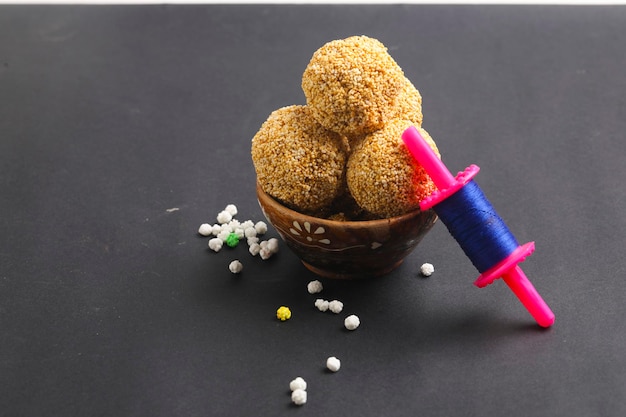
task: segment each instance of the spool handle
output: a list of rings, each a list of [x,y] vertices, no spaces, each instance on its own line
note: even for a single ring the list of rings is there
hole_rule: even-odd
[[[528,279],[522,269],[517,265],[504,273],[501,277],[540,326],[546,328],[551,326],[555,320],[555,315],[548,306]]]
[[[431,178],[439,190],[444,190],[450,188],[455,185],[457,181],[444,164],[438,157],[421,135],[415,126],[411,126],[403,132],[402,138],[405,144],[413,156],[425,170]]]

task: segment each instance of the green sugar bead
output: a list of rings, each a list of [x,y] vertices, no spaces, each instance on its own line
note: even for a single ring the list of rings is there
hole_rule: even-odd
[[[225,242],[230,248],[236,247],[239,242],[239,238],[237,234],[233,232],[228,235]]]

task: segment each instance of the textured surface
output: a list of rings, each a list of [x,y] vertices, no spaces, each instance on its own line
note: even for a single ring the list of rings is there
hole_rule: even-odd
[[[330,41],[315,51],[303,74],[302,87],[308,105],[318,121],[328,129],[350,137],[358,137],[383,128],[399,111],[398,107],[399,97],[407,98],[413,95],[408,91],[411,84],[405,78],[402,70],[389,54],[386,47],[378,40],[364,36],[354,36],[343,39]]]
[[[280,415],[437,416],[626,416],[625,298],[626,197],[624,159],[626,152],[626,9],[621,7],[415,6],[324,6],[0,7],[0,414],[8,416],[276,416]],[[542,332],[501,281],[480,290],[471,285],[478,274],[440,222],[398,269],[387,278],[354,282],[324,280],[324,292],[311,296],[305,286],[315,277],[284,247],[266,263],[249,255],[244,244],[213,254],[196,231],[230,203],[238,204],[240,220],[263,218],[256,201],[249,141],[272,110],[291,104],[305,104],[299,81],[313,51],[327,41],[363,33],[381,40],[423,96],[423,126],[434,138],[452,173],[474,163],[482,167],[475,179],[520,242],[536,241],[537,250],[522,266],[557,316],[554,327]],[[288,383],[299,375],[308,382],[306,405],[292,405]],[[319,312],[313,302],[320,297],[345,303],[340,315]],[[330,355],[341,359],[341,372],[329,374],[324,363]],[[351,333],[342,326],[345,316],[359,316],[360,327]],[[282,304],[292,310],[292,319],[280,323],[274,314]],[[422,279],[418,270],[425,261],[436,266],[433,276]],[[227,267],[237,257],[245,268],[236,276]]]
[[[382,218],[401,215],[420,208],[420,202],[436,190],[435,185],[422,166],[415,160],[402,140],[402,134],[410,126],[418,127],[423,138],[439,158],[440,156],[435,142],[427,132],[407,120],[398,119],[390,122],[382,129],[366,136],[354,146],[348,159],[346,178],[350,192],[359,206]]]
[[[343,191],[345,186],[344,171],[347,158],[344,144],[340,135],[325,129],[315,120],[307,106],[293,105],[273,111],[252,139],[251,154],[258,182],[266,192],[283,203],[298,211],[315,214],[330,206],[333,200]]]

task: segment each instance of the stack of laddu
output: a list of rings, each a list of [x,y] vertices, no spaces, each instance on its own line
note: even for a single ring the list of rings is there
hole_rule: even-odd
[[[366,220],[392,217],[419,209],[419,202],[436,188],[423,168],[411,156],[401,140],[402,132],[411,125],[416,126],[435,152],[439,155],[436,145],[430,136],[422,127],[422,97],[380,41],[366,36],[354,36],[345,39],[328,42],[314,53],[303,74],[302,87],[307,104],[283,107],[271,113],[252,140],[251,153],[259,184],[264,191],[283,204],[297,211],[315,216],[339,220]]]

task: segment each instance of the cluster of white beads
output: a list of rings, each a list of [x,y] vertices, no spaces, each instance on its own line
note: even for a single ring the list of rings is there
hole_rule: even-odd
[[[291,399],[294,404],[299,405],[304,405],[307,401],[307,384],[305,380],[301,377],[297,377],[289,383],[289,387],[291,391]],[[329,371],[334,372],[338,372],[341,366],[341,362],[338,358],[334,356],[329,356],[326,361],[326,367]]]
[[[291,395],[292,402],[297,405],[304,405],[307,401],[307,390],[306,392],[307,385],[306,381],[302,377],[298,377],[291,381],[289,385],[292,392]]]
[[[264,241],[259,241],[258,237],[248,238],[249,250],[250,254],[254,256],[259,255],[261,259],[266,260],[279,251],[278,239],[274,238]]]
[[[319,298],[315,300],[315,305],[320,311],[325,312],[329,310],[335,314],[339,314],[343,309],[343,303],[338,300],[334,300],[330,301]]]
[[[255,222],[248,220],[241,222],[233,217],[239,212],[234,204],[230,204],[217,215],[217,223],[212,225],[207,223],[201,224],[198,230],[199,234],[206,237],[213,236],[208,247],[217,252],[223,247],[219,245],[215,239],[219,239],[224,243],[233,232],[239,240],[246,239],[248,245],[259,244],[259,236],[265,234],[268,229],[267,223],[261,221]]]
[[[238,213],[237,207],[233,204],[228,204],[223,210],[218,213],[216,217],[217,223],[214,224],[204,223],[199,226],[198,233],[203,236],[210,237],[208,244],[209,249],[215,252],[219,252],[225,244],[232,247],[238,244],[241,240],[245,240],[249,247],[249,253],[254,256],[258,255],[264,260],[266,260],[279,251],[279,241],[275,238],[271,238],[267,240],[261,241],[260,236],[264,235],[268,230],[267,224],[262,221],[255,222],[251,220],[247,220],[242,222],[234,218]],[[243,265],[238,259],[229,263],[229,268],[232,273],[237,274],[241,272]]]
[[[240,241],[245,239],[249,247],[249,253],[254,256],[258,255],[264,260],[266,260],[279,251],[279,241],[275,238],[271,238],[267,240],[261,241],[260,237],[268,231],[268,227],[266,223],[262,221],[255,222],[248,220],[241,222],[234,217],[239,213],[237,207],[233,204],[228,204],[216,217],[217,223],[213,224],[205,223],[201,224],[198,230],[199,234],[206,237],[211,237],[208,242],[208,246],[213,252],[220,252],[226,242],[230,246],[234,246]],[[229,265],[229,269],[234,273],[240,273],[243,267],[240,261],[236,260]]]

